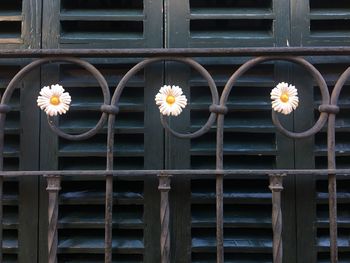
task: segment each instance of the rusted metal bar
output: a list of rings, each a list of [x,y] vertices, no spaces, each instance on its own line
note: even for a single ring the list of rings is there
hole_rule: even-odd
[[[217,175],[216,178],[216,221],[217,219],[216,226],[216,232],[217,252],[217,262],[219,263],[223,263],[224,261],[224,239],[223,234],[224,230],[223,229],[223,176],[221,175]]]
[[[224,263],[224,240],[223,217],[223,174],[220,173],[223,171],[223,136],[224,118],[224,114],[219,114],[217,120],[217,135],[216,141],[217,139],[216,152],[216,237],[217,245],[216,243],[217,257],[217,263]]]
[[[173,176],[192,176],[196,178],[209,178],[219,174],[228,178],[240,176],[250,177],[253,176],[261,176],[273,174],[281,174],[301,176],[314,176],[316,175],[320,178],[326,178],[330,173],[347,177],[350,176],[350,169],[299,169],[295,170],[291,169],[243,169],[231,170],[233,169],[217,170],[214,169],[210,170],[204,169],[206,170],[199,169],[197,170],[185,169],[183,170],[113,170],[109,171],[101,170],[84,170],[38,171],[0,171],[0,176],[12,178],[22,176],[30,176],[37,175],[41,176],[49,174],[63,176],[63,177],[80,176],[90,177],[95,176],[105,176],[110,175],[114,177],[126,177],[138,179],[147,176],[155,176],[161,173],[170,174]]]
[[[111,263],[112,261],[112,222],[113,202],[113,176],[109,175],[107,176],[106,177],[106,190],[105,211],[105,263]]]
[[[118,112],[117,107],[110,106],[111,108],[108,118],[108,122],[107,126],[108,128],[107,141],[107,150],[106,155],[107,158],[106,171],[104,171],[106,174],[106,187],[105,208],[105,263],[111,263],[112,261],[113,227],[113,175],[109,172],[113,171],[114,161],[114,136],[115,114]],[[113,107],[115,108],[113,112]]]
[[[0,262],[3,262],[3,228],[3,181],[4,179],[1,175],[0,178]]]
[[[337,233],[337,199],[336,178],[336,174],[330,173],[328,177],[329,211],[329,222],[330,228],[329,226],[330,240],[330,253],[331,263],[337,263],[338,261]],[[328,152],[328,169],[336,169],[335,154],[335,114],[330,114],[328,121],[328,132],[327,136]]]
[[[282,222],[281,199],[281,192],[283,188],[282,180],[285,174],[274,174],[270,176],[270,183],[269,187],[272,192],[272,217],[273,239],[273,263],[282,263],[283,254],[282,237]]]
[[[3,165],[4,145],[4,141],[5,123],[6,115],[3,111],[3,113],[0,112],[0,170],[3,171]]]
[[[47,189],[49,197],[48,208],[48,263],[57,263],[58,234],[57,228],[58,220],[58,195],[61,188],[61,177],[54,175],[47,175],[47,186],[46,191]]]
[[[338,80],[332,92],[330,104],[325,110],[329,113],[328,123],[327,138],[328,160],[328,170],[336,170],[335,148],[335,124],[336,114],[339,112],[338,101],[340,93],[345,83],[350,75],[350,67],[344,71]],[[337,199],[336,176],[336,172],[330,172],[328,178],[329,209],[329,222],[330,244],[330,258],[332,263],[337,263],[338,261],[337,230]]]
[[[334,174],[330,174],[329,177],[328,187],[329,199],[329,218],[330,230],[329,228],[330,236],[330,246],[331,262],[333,263],[337,263],[338,261],[338,256],[337,235],[338,237],[337,230],[337,200],[336,179],[336,175]]]
[[[1,105],[0,106],[0,171],[3,171],[3,165],[4,145],[4,137],[6,113],[10,110],[9,106]],[[0,263],[3,262],[3,186],[4,176],[0,176]]]
[[[338,55],[342,56],[346,55],[350,55],[350,47],[344,46],[337,46],[335,47],[281,47],[237,48],[171,48],[129,49],[26,49],[5,49],[0,51],[0,58],[35,58],[53,56],[90,57],[88,58],[97,57],[157,57],[161,56],[202,57],[211,57],[226,56],[230,57],[255,56],[278,56],[282,55],[305,56],[319,56]]]
[[[171,175],[167,174],[160,174],[158,175],[159,179],[159,184],[158,188],[161,194],[160,212],[161,232],[160,240],[161,258],[161,262],[164,263],[169,263],[170,261],[170,222],[169,218],[170,214],[169,201],[169,192],[171,188],[170,185],[171,178],[170,180]]]

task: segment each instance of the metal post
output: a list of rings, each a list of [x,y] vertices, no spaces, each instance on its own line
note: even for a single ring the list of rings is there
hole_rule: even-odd
[[[57,258],[58,236],[57,228],[58,218],[58,195],[61,188],[60,184],[61,184],[61,176],[47,176],[47,186],[46,191],[47,189],[49,197],[48,210],[48,218],[49,222],[48,231],[48,263],[57,263]]]
[[[0,176],[0,262],[3,262],[3,252],[2,247],[3,249],[3,180],[4,180],[3,176]]]
[[[217,263],[224,263],[224,242],[223,238],[224,234],[223,223],[223,175],[219,173],[216,177],[216,237],[217,245],[216,243],[217,259]],[[224,119],[224,114],[219,114],[217,118],[217,138],[216,161],[216,169],[222,172],[223,168],[223,153]]]
[[[282,222],[281,199],[281,192],[283,189],[282,180],[285,175],[283,174],[270,174],[270,183],[269,187],[272,192],[272,216],[273,238],[273,263],[282,263],[283,254],[282,237]]]
[[[217,249],[217,262],[219,263],[223,263],[224,261],[224,250],[223,229],[223,175],[218,174],[216,177],[216,218],[217,220],[216,225],[216,229]]]
[[[161,175],[158,175],[159,179],[159,186],[158,188],[161,193],[160,217],[161,227],[161,234],[160,238],[161,250],[161,263],[169,263],[170,261],[170,229],[169,214],[170,216],[169,207],[169,192],[171,188],[170,185],[170,175],[163,174],[159,174]]]
[[[336,173],[330,173],[328,177],[328,183],[329,205],[329,220],[330,230],[329,228],[330,234],[330,245],[331,263],[338,263],[338,258],[337,235],[337,200],[336,177]],[[328,169],[333,170],[336,168],[335,153],[335,121],[336,115],[330,112],[328,122],[328,136],[327,140],[328,148]]]
[[[328,187],[329,197],[329,211],[330,233],[330,240],[331,262],[333,263],[337,263],[338,261],[338,257],[337,236],[337,204],[336,175],[334,174],[330,174],[329,177]]]
[[[0,262],[3,262],[3,185],[4,177],[0,175]],[[3,171],[3,165],[4,157],[3,159],[4,151],[4,143],[5,127],[6,111],[2,112],[0,110],[0,171]],[[2,107],[6,107],[5,105],[1,104]],[[1,94],[0,97],[1,99]]]
[[[113,176],[107,174],[106,179],[106,190],[105,211],[105,263],[111,263],[112,261],[112,222],[113,202]]]

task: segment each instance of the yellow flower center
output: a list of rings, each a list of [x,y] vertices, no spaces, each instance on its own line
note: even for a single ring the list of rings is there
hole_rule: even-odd
[[[284,93],[280,96],[280,100],[285,103],[289,101],[289,97],[288,94]]]
[[[55,105],[55,106],[60,104],[60,100],[58,96],[52,96],[50,99],[50,104]]]
[[[171,105],[172,104],[175,102],[175,97],[171,95],[168,95],[166,99],[166,102]]]

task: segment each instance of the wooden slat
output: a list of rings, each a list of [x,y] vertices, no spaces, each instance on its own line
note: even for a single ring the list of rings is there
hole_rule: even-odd
[[[233,252],[248,253],[267,253],[272,247],[272,240],[270,234],[267,232],[269,231],[252,229],[249,230],[245,229],[240,231],[231,232],[234,230],[226,231],[224,239],[225,252],[231,253]],[[196,231],[192,236],[192,251],[197,253],[200,252],[216,252],[216,239],[209,235],[203,231],[199,233]]]
[[[310,13],[310,19],[313,20],[318,20],[343,19],[349,19],[350,17],[350,9],[341,9],[333,8],[331,9],[312,9]]]
[[[64,229],[104,229],[105,226],[104,221],[104,215],[102,210],[101,212],[101,207],[97,207],[93,209],[89,207],[80,207],[80,209],[72,210],[75,208],[70,209],[67,211],[62,207],[62,215],[59,219],[59,228]],[[143,218],[142,207],[134,207],[129,205],[127,206],[122,206],[118,207],[118,213],[113,214],[113,228],[124,229],[143,229],[144,225]]]
[[[9,13],[5,12],[7,13],[0,12],[0,22],[5,21],[21,21],[23,20],[23,16],[19,13],[21,12],[15,12]]]
[[[140,33],[134,33],[130,32],[124,33],[119,33],[113,32],[106,34],[107,33],[93,32],[74,32],[70,33],[66,32],[61,35],[60,42],[64,44],[65,43],[78,43],[83,41],[88,42],[114,41],[122,39],[138,40],[142,40],[143,39],[143,35],[140,31]]]
[[[91,10],[87,10],[81,9],[83,10],[65,10],[61,11],[60,16],[60,21],[143,21],[145,17],[142,11],[143,10],[125,9],[120,10],[116,9],[105,9]]]
[[[59,242],[59,246],[58,253],[73,253],[96,254],[100,254],[104,253],[104,240],[103,233],[98,237],[93,237],[89,235],[79,234],[73,235],[75,236],[62,234]],[[114,236],[113,243],[113,252],[125,254],[142,254],[144,249],[143,248],[143,242],[142,238],[135,236],[128,236],[118,237]]]
[[[271,9],[265,9],[255,8],[257,9],[252,8],[246,9],[224,8],[191,8],[190,19],[274,19],[275,16]]]
[[[224,227],[227,228],[267,228],[267,229],[271,228],[271,216],[269,210],[272,208],[268,206],[255,205],[249,206],[239,206],[236,204],[232,206],[226,205],[224,213]],[[204,205],[192,205],[192,228],[216,228],[216,223],[215,206],[206,204]]]

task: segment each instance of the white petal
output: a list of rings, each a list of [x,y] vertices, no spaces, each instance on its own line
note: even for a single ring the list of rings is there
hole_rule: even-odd
[[[177,97],[183,94],[183,93],[182,89],[178,86],[172,86],[172,93],[174,97]]]
[[[40,96],[41,95],[44,97],[50,98],[51,97],[53,93],[51,89],[47,86],[46,86],[42,88],[40,92]]]
[[[61,86],[57,84],[55,85],[51,85],[51,89],[56,96],[60,96],[64,91],[64,88]]]

